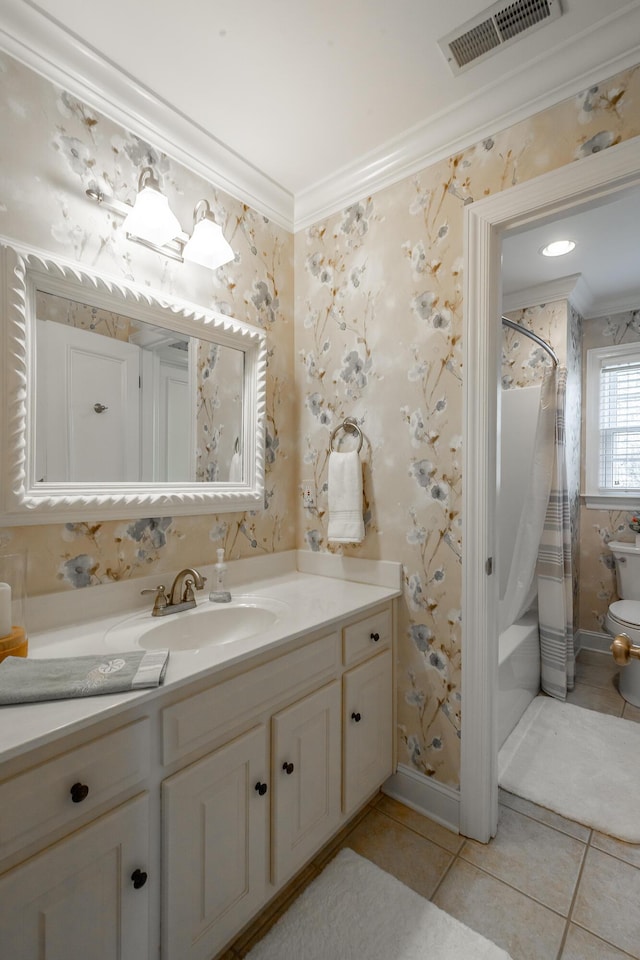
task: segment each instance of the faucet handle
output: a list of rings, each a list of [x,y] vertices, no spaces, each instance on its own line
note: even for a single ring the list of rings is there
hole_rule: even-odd
[[[166,595],[166,587],[162,584],[154,588],[141,590],[141,595],[148,594],[154,594],[155,598],[152,615],[157,615],[159,611],[164,610],[168,604],[168,599]]]
[[[182,602],[195,602],[195,597],[193,588],[194,586],[194,580],[190,578],[186,578],[184,582],[184,587],[182,597]]]

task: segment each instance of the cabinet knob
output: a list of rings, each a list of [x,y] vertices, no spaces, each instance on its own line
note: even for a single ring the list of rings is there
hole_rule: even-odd
[[[131,875],[131,879],[133,884],[134,889],[139,889],[144,886],[148,878],[147,873],[143,871],[138,868],[136,868]]]
[[[294,764],[290,762],[284,762],[282,768],[284,772],[288,775],[291,775],[294,771]]]
[[[255,786],[255,790],[260,796],[264,796],[267,792],[268,788],[266,783],[262,783],[258,781]]]
[[[380,634],[377,632],[372,632],[370,635],[370,639],[374,642],[378,642],[380,638]]]
[[[351,719],[355,722],[357,723],[361,721],[361,714],[358,712],[353,712],[351,715]]]
[[[84,801],[88,795],[89,791],[89,787],[85,784],[79,782],[75,782],[70,789],[71,798],[74,803],[78,803]]]

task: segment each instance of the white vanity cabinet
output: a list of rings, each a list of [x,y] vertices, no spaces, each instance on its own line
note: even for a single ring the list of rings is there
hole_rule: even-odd
[[[0,768],[0,957],[12,960],[66,960],[70,957],[113,960],[209,960],[219,954],[370,798],[393,771],[393,601],[386,598],[358,613],[332,618],[326,626],[308,628],[277,643],[225,661],[219,667],[127,701],[101,719],[89,720],[12,756]]]
[[[302,641],[298,647],[169,706],[163,712],[163,761],[171,765],[212,743],[216,748],[164,780],[162,787],[163,831],[163,960],[210,960],[232,939],[296,872],[302,868],[393,772],[393,689],[391,604],[386,605],[361,619],[349,621],[330,634]]]
[[[267,734],[265,725],[260,725],[165,781],[162,786],[163,814],[164,888],[163,893],[164,939],[162,953],[163,957],[210,959],[259,909],[266,896],[269,816]]]
[[[340,683],[335,681],[275,715],[272,720],[272,827],[271,880],[278,888],[302,867],[307,861],[338,828],[341,817],[340,764],[341,760],[341,696]]]
[[[385,651],[367,662],[346,672],[343,679],[344,695],[343,802],[345,814],[349,815],[354,812],[362,802],[362,798],[371,794],[390,774],[392,759],[392,689],[389,681],[391,674],[391,651]]]
[[[208,744],[229,740],[162,782],[163,833],[163,960],[210,960],[338,828],[340,822],[341,706],[339,632],[310,639],[294,649],[221,681],[163,710],[164,758],[170,765]]]
[[[138,960],[149,955],[148,940],[148,907],[145,871],[140,868],[147,863],[147,796],[142,795],[61,841],[0,878],[0,900],[3,920],[0,930],[1,955],[9,960],[68,960],[72,957],[89,957],[93,960]]]
[[[91,956],[92,960],[135,960],[149,955],[149,913],[147,871],[149,850],[148,795],[145,791],[118,805],[114,805],[143,779],[148,770],[148,721],[143,719],[21,772],[0,783],[0,859],[13,854],[11,862],[19,857],[20,845],[36,853],[0,875],[0,954],[12,960],[66,960],[70,957]],[[113,800],[114,808],[87,822],[93,808],[102,811]]]

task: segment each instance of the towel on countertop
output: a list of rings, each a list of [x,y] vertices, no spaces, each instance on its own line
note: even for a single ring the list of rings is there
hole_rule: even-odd
[[[328,504],[329,508],[328,541],[347,543],[360,543],[364,538],[362,468],[358,451],[340,452],[332,451],[329,458],[328,477]]]
[[[169,657],[169,650],[153,651],[129,651],[101,656],[96,655],[48,659],[8,657],[0,663],[0,705],[24,703],[117,693],[159,686],[163,682]]]

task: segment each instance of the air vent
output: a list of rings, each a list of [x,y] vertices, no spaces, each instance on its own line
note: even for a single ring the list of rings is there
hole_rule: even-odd
[[[439,41],[439,45],[442,50],[453,73],[457,74],[467,69],[472,65],[492,55],[498,50],[546,24],[559,18],[562,14],[560,0],[516,0],[510,3],[496,3],[478,16],[468,21]]]

